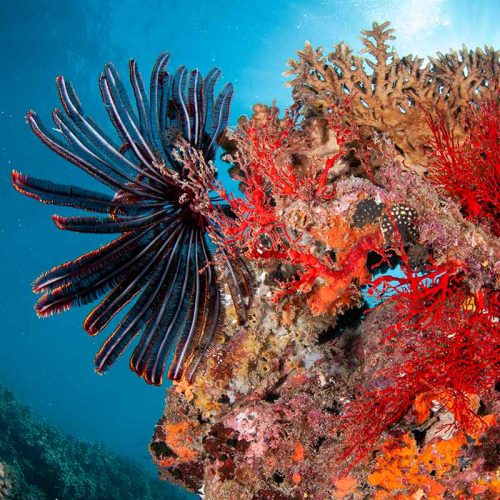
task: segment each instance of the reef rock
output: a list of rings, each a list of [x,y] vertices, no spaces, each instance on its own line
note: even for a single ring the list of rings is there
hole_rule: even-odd
[[[14,497],[12,496],[13,490],[13,486],[10,477],[9,470],[6,464],[0,462],[0,499],[4,499],[7,500]]]

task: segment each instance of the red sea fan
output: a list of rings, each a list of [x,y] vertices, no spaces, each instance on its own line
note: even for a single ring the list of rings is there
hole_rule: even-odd
[[[377,246],[377,238],[369,235],[347,252],[344,268],[333,270],[331,258],[314,255],[310,243],[304,241],[304,230],[292,230],[288,227],[282,212],[282,207],[294,201],[313,207],[330,200],[335,196],[335,185],[328,176],[338,160],[345,156],[349,150],[345,145],[355,137],[355,132],[347,127],[338,125],[343,111],[334,106],[330,111],[326,126],[332,132],[338,146],[331,156],[299,169],[294,164],[295,153],[301,150],[305,151],[306,145],[299,142],[303,131],[297,110],[293,107],[286,110],[283,118],[279,119],[279,109],[274,105],[264,111],[264,117],[254,117],[241,123],[231,138],[237,146],[237,153],[230,158],[237,167],[244,198],[236,198],[219,189],[220,196],[227,201],[235,217],[229,217],[217,212],[217,221],[227,247],[252,259],[285,262],[296,267],[296,279],[281,283],[281,288],[274,296],[275,302],[286,295],[309,292],[319,276],[330,282],[339,282],[353,271],[367,252]],[[343,289],[349,285],[344,283]]]
[[[451,196],[459,201],[467,217],[489,223],[493,232],[496,236],[500,235],[500,103],[496,100],[470,103],[468,114],[468,129],[464,140],[460,142],[447,124],[443,115],[426,112],[427,123],[432,133],[429,156],[429,179],[442,188]]]
[[[91,335],[97,335],[127,304],[131,306],[97,354],[95,362],[98,373],[106,371],[140,333],[141,337],[131,357],[130,368],[150,383],[160,385],[170,350],[175,352],[169,372],[170,379],[192,378],[210,346],[223,319],[224,311],[219,279],[214,262],[215,249],[207,234],[214,229],[210,213],[219,210],[210,194],[215,178],[215,170],[211,162],[227,123],[233,87],[228,83],[215,99],[214,89],[220,74],[219,69],[212,69],[204,79],[198,70],[189,72],[183,65],[172,75],[166,70],[170,54],[161,53],[153,69],[148,97],[135,61],[130,61],[130,78],[136,102],[134,109],[116,69],[108,63],[99,79],[100,91],[110,119],[118,134],[119,142],[108,136],[83,110],[71,84],[59,76],[57,83],[63,110],[55,109],[53,118],[58,134],[43,126],[34,112],[28,112],[27,120],[35,134],[56,153],[76,165],[110,189],[111,195],[69,185],[61,185],[13,172],[12,183],[17,190],[44,203],[67,206],[95,213],[108,214],[103,217],[54,217],[57,228],[88,233],[119,233],[119,237],[102,247],[44,273],[33,284],[35,292],[43,294],[36,306],[37,314],[44,316],[89,303],[107,295],[86,319],[84,326]],[[219,252],[221,265],[243,320],[250,304],[251,276],[239,257],[229,258],[222,248]]]
[[[425,272],[416,274],[407,267],[403,277],[383,276],[373,283],[377,295],[393,293],[373,314],[383,314],[388,306],[396,315],[384,330],[381,349],[391,353],[386,366],[372,374],[370,385],[362,388],[358,397],[348,405],[339,428],[344,434],[343,452],[339,458],[339,469],[348,468],[364,457],[385,430],[403,417],[419,395],[428,393],[453,412],[456,426],[465,430],[481,426],[481,419],[472,411],[471,396],[480,396],[493,387],[500,377],[500,331],[498,327],[500,305],[498,291],[481,290],[473,294],[461,287],[461,268],[455,263],[439,266],[429,265]]]

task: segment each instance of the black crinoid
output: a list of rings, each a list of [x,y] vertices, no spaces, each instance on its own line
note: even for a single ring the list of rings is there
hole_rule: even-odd
[[[33,111],[28,113],[27,120],[35,134],[55,152],[79,167],[109,188],[114,193],[106,194],[68,185],[57,184],[13,172],[13,183],[17,190],[42,202],[75,208],[105,215],[78,217],[53,217],[57,228],[88,233],[121,233],[113,241],[72,261],[60,265],[41,275],[33,285],[35,291],[43,294],[36,304],[37,314],[45,316],[91,302],[107,294],[85,320],[84,327],[92,336],[101,331],[116,314],[126,308],[121,321],[97,353],[95,361],[97,372],[105,372],[122,353],[136,336],[142,335],[130,359],[131,369],[151,384],[161,384],[166,362],[173,348],[173,358],[168,374],[170,379],[192,378],[213,341],[225,315],[220,275],[224,276],[240,320],[244,321],[252,299],[252,285],[250,273],[244,262],[214,244],[210,234],[218,234],[214,212],[221,209],[211,193],[215,172],[211,162],[227,123],[234,86],[227,83],[215,99],[214,89],[221,72],[213,68],[204,79],[198,70],[190,71],[181,66],[172,76],[167,70],[170,54],[162,53],[153,68],[148,99],[136,62],[130,61],[130,78],[136,101],[136,111],[114,66],[108,63],[98,81],[106,109],[119,137],[119,143],[105,133],[83,110],[71,84],[59,76],[57,85],[64,110],[54,109],[53,119],[58,131],[54,133],[45,127]]]

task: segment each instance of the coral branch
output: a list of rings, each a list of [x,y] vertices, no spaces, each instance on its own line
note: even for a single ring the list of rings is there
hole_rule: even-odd
[[[467,113],[468,133],[464,140],[460,141],[447,123],[442,113],[433,114],[427,111],[426,118],[428,126],[432,133],[432,138],[429,142],[429,179],[459,201],[469,218],[488,222],[496,236],[500,236],[500,103],[496,101],[482,101],[476,104],[471,104]]]
[[[353,112],[344,117],[348,123],[360,125],[368,135],[383,130],[413,164],[425,164],[425,157],[419,146],[427,135],[421,126],[422,115],[418,106],[442,110],[448,125],[458,125],[457,132],[463,138],[465,131],[465,113],[470,100],[494,98],[500,75],[499,52],[490,47],[473,50],[465,48],[432,58],[425,64],[424,59],[411,54],[400,58],[390,45],[394,37],[388,23],[374,23],[372,29],[363,31],[362,42],[365,47],[362,52],[368,54],[368,58],[357,57],[343,41],[336,45],[333,52],[325,56],[321,48],[315,50],[308,42],[298,54],[298,59],[289,61],[290,70],[286,74],[294,78],[287,83],[293,88],[294,99],[305,107],[305,114],[322,114],[332,100],[338,104],[342,103],[347,95],[357,94],[353,101]]]

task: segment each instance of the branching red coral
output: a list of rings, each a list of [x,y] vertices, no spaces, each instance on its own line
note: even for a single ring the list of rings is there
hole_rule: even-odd
[[[500,235],[500,105],[497,99],[470,104],[467,116],[468,133],[463,141],[459,141],[442,113],[426,113],[427,124],[432,134],[429,144],[429,179],[442,188],[451,196],[459,201],[468,217],[474,220],[481,220],[489,223],[493,232],[496,236]]]
[[[480,418],[472,410],[470,395],[481,395],[493,387],[500,375],[499,293],[494,291],[480,291],[473,295],[457,287],[457,266],[453,264],[447,269],[438,266],[425,275],[407,275],[402,278],[384,277],[377,279],[375,285],[385,282],[384,293],[391,286],[395,294],[384,304],[377,306],[383,314],[383,308],[396,308],[396,319],[385,331],[385,344],[390,349],[392,362],[374,374],[370,386],[364,388],[359,397],[349,405],[340,428],[344,433],[345,450],[340,460],[350,457],[354,463],[363,457],[387,428],[400,420],[414,402],[418,395],[430,391],[440,394],[439,403],[454,412],[453,426],[464,430],[475,429],[481,425]]]
[[[374,296],[377,301],[394,302],[398,312],[398,321],[388,325],[384,332],[386,341],[399,334],[410,325],[412,329],[420,330],[434,327],[444,312],[447,299],[453,294],[463,279],[462,264],[453,261],[438,265],[429,264],[422,269],[414,269],[410,266],[406,252],[402,250],[401,255],[401,267],[404,276],[382,275],[371,282],[368,294]]]
[[[248,258],[286,262],[296,268],[296,279],[281,284],[281,289],[273,296],[276,302],[286,295],[298,293],[309,293],[319,280],[319,293],[309,299],[308,304],[313,313],[333,312],[333,306],[341,302],[349,303],[353,291],[348,289],[355,277],[360,285],[368,282],[370,277],[365,267],[367,252],[380,247],[381,236],[379,229],[354,230],[340,217],[330,220],[330,230],[348,237],[350,232],[356,233],[349,248],[337,249],[322,233],[323,229],[299,227],[291,229],[284,220],[283,207],[295,203],[302,204],[305,212],[312,205],[330,201],[335,194],[335,185],[329,178],[331,170],[348,152],[347,144],[357,136],[354,129],[339,125],[344,110],[332,108],[328,116],[328,128],[335,136],[337,150],[319,165],[311,161],[298,175],[297,168],[292,168],[290,151],[297,147],[297,138],[302,128],[295,109],[286,110],[284,119],[278,120],[278,109],[272,106],[263,122],[253,118],[239,126],[234,138],[238,146],[238,155],[233,158],[242,173],[240,177],[245,199],[236,198],[219,189],[220,196],[227,201],[235,218],[217,212],[217,223],[229,245],[244,251]],[[338,251],[336,264],[325,255],[319,256],[312,251],[311,240],[313,236]]]

